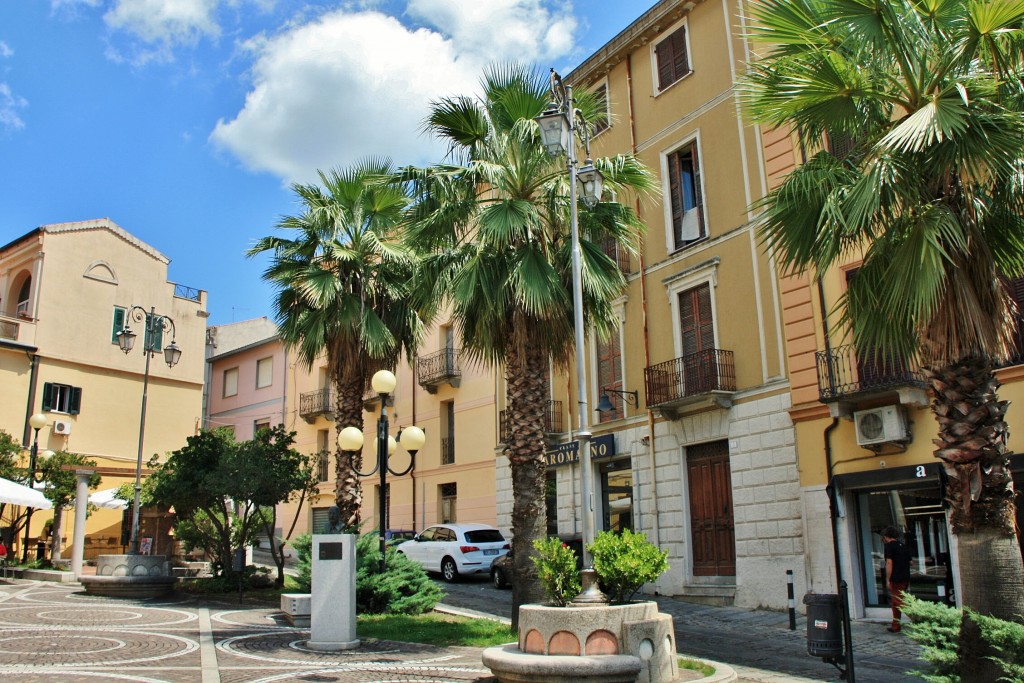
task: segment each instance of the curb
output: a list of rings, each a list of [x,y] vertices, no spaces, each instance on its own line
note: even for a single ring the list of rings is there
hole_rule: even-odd
[[[511,619],[475,610],[454,607],[443,603],[437,603],[433,611],[451,615],[472,618],[486,619],[499,622],[507,625],[511,625]]]
[[[706,663],[714,668],[715,672],[708,676],[695,680],[694,683],[728,683],[738,680],[738,676],[735,670],[727,664],[716,661],[703,658],[692,657],[679,652],[680,656]]]

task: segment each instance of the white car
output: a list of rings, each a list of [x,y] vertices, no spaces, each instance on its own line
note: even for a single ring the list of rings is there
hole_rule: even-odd
[[[440,572],[446,581],[455,582],[460,576],[482,572],[488,573],[493,561],[509,551],[510,544],[496,527],[475,523],[435,524],[424,530],[413,539],[399,544],[396,550],[419,564],[427,571]]]

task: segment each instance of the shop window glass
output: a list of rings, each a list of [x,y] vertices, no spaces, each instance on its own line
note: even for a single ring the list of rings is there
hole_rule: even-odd
[[[889,606],[884,577],[884,554],[880,531],[891,524],[901,532],[902,540],[912,555],[910,592],[919,599],[953,604],[953,585],[949,542],[941,492],[937,485],[929,488],[895,489],[857,493],[858,530],[860,538],[862,567],[865,578],[865,606]]]
[[[600,468],[603,503],[603,529],[614,532],[620,532],[624,529],[633,530],[632,513],[632,474],[629,459],[623,459],[602,464]]]

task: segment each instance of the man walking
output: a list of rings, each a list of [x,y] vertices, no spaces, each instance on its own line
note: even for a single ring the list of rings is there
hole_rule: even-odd
[[[911,557],[908,549],[898,538],[898,531],[892,526],[886,526],[881,533],[884,546],[885,574],[892,610],[892,624],[886,629],[894,633],[901,631],[901,611],[905,592],[909,586]]]

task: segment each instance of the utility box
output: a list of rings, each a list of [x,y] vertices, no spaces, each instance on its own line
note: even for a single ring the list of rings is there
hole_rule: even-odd
[[[803,603],[807,609],[807,644],[808,654],[814,657],[833,658],[844,655],[843,635],[842,608],[839,594],[826,594],[806,593],[803,598]]]

